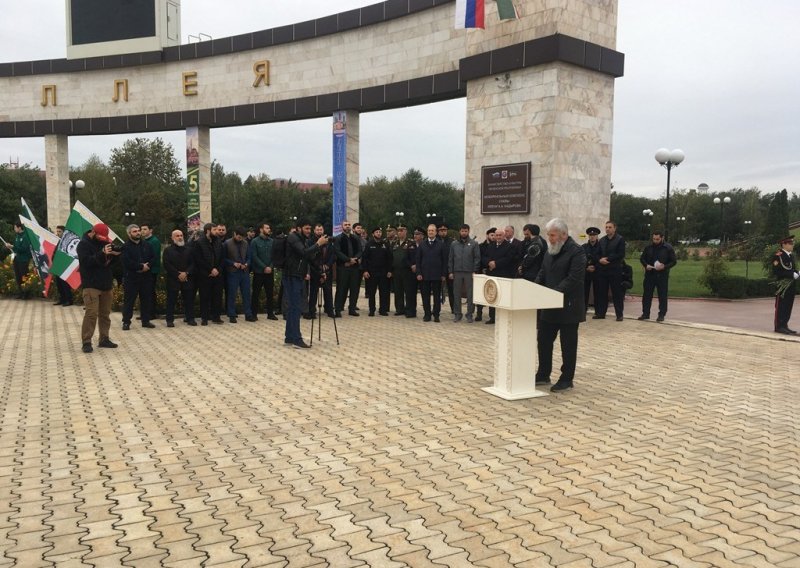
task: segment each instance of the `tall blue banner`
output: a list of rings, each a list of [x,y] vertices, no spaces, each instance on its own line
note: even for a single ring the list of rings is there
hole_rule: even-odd
[[[336,236],[342,232],[342,222],[346,219],[347,203],[347,155],[346,151],[347,137],[346,111],[336,111],[333,115],[333,156],[332,175],[333,179],[332,212],[333,235]]]

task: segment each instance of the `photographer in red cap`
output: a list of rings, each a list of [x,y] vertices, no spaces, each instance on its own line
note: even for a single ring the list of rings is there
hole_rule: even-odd
[[[800,274],[793,253],[794,237],[790,235],[779,240],[780,248],[776,253],[772,263],[773,272],[777,285],[774,322],[774,332],[783,334],[794,335],[798,333],[787,326],[791,316],[796,290],[796,281],[800,278]]]
[[[77,247],[80,275],[83,288],[83,298],[85,310],[81,331],[82,351],[87,354],[93,351],[92,340],[96,326],[99,320],[99,347],[110,348],[118,347],[109,338],[112,297],[113,276],[110,264],[114,256],[120,255],[122,251],[112,246],[108,226],[104,224],[95,224],[83,237]]]

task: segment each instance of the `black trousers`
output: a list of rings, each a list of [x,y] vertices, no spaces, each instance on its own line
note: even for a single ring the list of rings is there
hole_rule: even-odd
[[[24,277],[28,274],[29,270],[29,261],[20,262],[14,259],[13,264],[13,268],[16,282],[20,296],[23,295],[22,288],[22,281]],[[28,293],[25,293],[26,298],[27,297]]]
[[[597,288],[594,295],[595,309],[595,314],[605,317],[608,307],[608,296],[609,290],[611,291],[616,317],[622,317],[624,309],[624,290],[622,284],[622,273],[618,270],[610,272],[601,272],[597,277]]]
[[[345,301],[349,298],[348,307],[348,311],[354,312],[357,306],[358,296],[360,287],[361,275],[360,270],[358,266],[345,267],[344,265],[337,265],[337,285],[335,306],[338,313],[344,310]]]
[[[659,306],[658,313],[659,317],[663,317],[667,314],[668,300],[668,279],[669,275],[667,271],[658,271],[652,270],[645,272],[643,285],[642,306],[642,314],[648,318],[650,314],[654,290],[658,293]]]
[[[148,272],[151,279],[151,314],[154,318],[158,313],[157,296],[156,292],[158,283],[159,274],[151,272]]]
[[[167,292],[166,309],[166,314],[165,318],[167,322],[173,322],[176,303],[178,295],[180,294],[184,310],[184,315],[183,319],[186,321],[194,321],[194,288],[191,281],[181,282],[182,281],[168,282]]]
[[[65,281],[58,277],[54,276],[53,279],[55,280],[60,300],[62,304],[72,304],[73,300],[73,293],[70,285]]]
[[[453,281],[448,278],[446,280],[446,291],[444,286],[442,287],[441,296],[441,303],[444,304],[444,297],[446,292],[448,300],[451,313],[454,312],[454,292]]]
[[[200,308],[201,320],[206,321],[220,319],[222,303],[223,281],[223,277],[221,273],[216,277],[204,277],[196,279],[196,283],[199,293]]]
[[[150,274],[145,273],[134,277],[127,276],[123,279],[124,299],[122,315],[122,322],[130,325],[135,302],[138,296],[140,303],[140,311],[142,323],[148,323],[152,318],[152,291],[153,279]]]
[[[562,356],[561,374],[558,381],[571,384],[574,378],[577,357],[578,335],[578,324],[557,324],[546,322],[538,321],[537,336],[538,364],[536,375],[536,381],[549,381],[552,370],[553,349],[556,336],[560,334],[560,341]]]
[[[793,285],[788,288],[783,296],[776,295],[775,312],[775,330],[788,327],[789,320],[790,320],[796,293],[796,285]]]
[[[421,288],[420,283],[416,278],[415,274],[409,270],[409,271],[402,276],[405,282],[405,315],[409,317],[416,317],[417,307],[417,298]]]
[[[266,294],[266,315],[274,315],[274,272],[268,274],[262,273],[253,273],[253,279],[251,297],[251,307],[253,315],[258,315],[260,308],[260,293],[263,287]]]
[[[388,313],[390,306],[390,287],[391,283],[386,272],[381,273],[370,273],[370,278],[365,279],[365,285],[369,308],[369,313],[374,314],[376,307],[376,290],[379,294],[379,313]]]
[[[325,279],[324,283],[319,284],[319,277],[313,277],[312,275],[312,281],[316,279],[317,283],[316,285],[310,284],[309,290],[308,313],[316,316],[320,289],[322,291],[323,305],[323,310],[326,314],[330,314],[334,312],[334,306],[332,292],[332,282],[330,277]]]
[[[395,267],[391,281],[394,296],[395,314],[406,314],[406,300],[408,281],[408,277],[409,275],[413,276],[407,268],[398,269]]]
[[[424,315],[429,318],[432,314],[437,317],[440,315],[441,305],[441,300],[442,284],[441,280],[422,280],[422,294]],[[431,307],[431,298],[433,300],[433,304]]]
[[[594,295],[593,302],[596,310],[596,306],[598,290],[597,278],[595,274],[587,272],[584,283],[584,304],[586,309],[588,310],[589,303],[589,299],[590,291],[594,288]]]

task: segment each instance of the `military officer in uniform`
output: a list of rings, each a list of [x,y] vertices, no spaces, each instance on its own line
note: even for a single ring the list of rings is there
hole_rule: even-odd
[[[594,291],[596,296],[597,290],[597,269],[596,264],[600,256],[600,251],[598,235],[600,234],[600,229],[596,227],[590,227],[586,229],[586,234],[588,238],[588,242],[582,245],[583,250],[586,256],[587,263],[584,281],[584,307],[588,311],[590,290]]]
[[[394,297],[394,302],[395,308],[394,315],[399,316],[406,315],[405,303],[406,297],[406,288],[409,279],[414,279],[407,261],[408,259],[407,253],[409,245],[414,243],[407,238],[407,229],[404,225],[399,224],[396,231],[397,233],[396,238],[390,243],[392,255],[392,286]]]
[[[800,277],[797,264],[793,256],[794,237],[790,235],[780,240],[780,248],[776,253],[772,263],[774,275],[778,284],[776,295],[774,323],[774,332],[793,335],[798,333],[787,326],[790,319],[796,292],[796,282]]]

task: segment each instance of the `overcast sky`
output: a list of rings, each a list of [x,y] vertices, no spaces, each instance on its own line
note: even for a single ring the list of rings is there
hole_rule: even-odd
[[[655,197],[665,192],[666,174],[652,158],[659,147],[684,149],[686,161],[672,173],[673,188],[685,188],[708,182],[713,191],[756,186],[766,193],[778,190],[800,191],[800,85],[796,68],[800,57],[797,24],[800,20],[800,0],[671,0],[619,0],[618,50],[626,54],[625,75],[616,81],[612,180],[617,191]],[[361,115],[361,180],[380,175],[396,176],[413,167],[432,178],[464,184],[465,100]],[[243,174],[259,173],[311,182],[324,182],[331,170],[330,119],[212,130],[212,155],[228,170]],[[292,23],[374,3],[378,0],[182,0],[182,35],[204,33],[216,38]],[[0,24],[0,62],[65,57],[65,0],[27,0],[23,2],[3,2]],[[79,166],[93,153],[107,161],[110,149],[122,145],[126,136],[70,137],[70,165]],[[10,160],[44,166],[44,139],[30,139],[0,139],[0,163]],[[184,132],[166,132],[159,135],[174,145],[179,156],[184,145]]]

